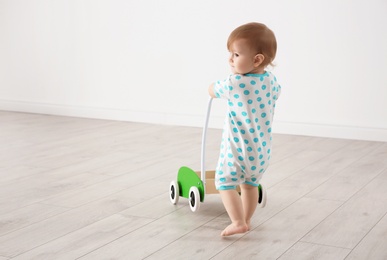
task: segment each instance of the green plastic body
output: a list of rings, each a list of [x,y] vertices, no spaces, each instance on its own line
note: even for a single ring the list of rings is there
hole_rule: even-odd
[[[181,197],[188,198],[189,196],[189,192],[190,188],[194,186],[198,188],[200,195],[200,201],[203,202],[205,194],[204,185],[202,181],[198,175],[191,169],[187,167],[184,166],[179,169],[178,174],[178,178],[177,178],[180,194]]]

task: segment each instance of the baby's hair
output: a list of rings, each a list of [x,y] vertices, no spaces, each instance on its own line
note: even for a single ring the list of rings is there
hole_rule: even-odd
[[[261,54],[265,57],[263,63],[262,61],[262,66],[265,67],[268,65],[273,65],[272,63],[276,55],[277,48],[277,44],[275,36],[273,32],[265,25],[261,23],[252,22],[240,26],[233,30],[230,35],[227,42],[227,47],[229,51],[232,44],[235,40],[239,39],[243,39],[247,40],[248,44],[257,54]]]

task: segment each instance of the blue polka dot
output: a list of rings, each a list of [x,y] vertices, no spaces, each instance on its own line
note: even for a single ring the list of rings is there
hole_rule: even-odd
[[[263,85],[261,86],[262,90],[264,90],[268,87],[265,85]]]
[[[232,162],[228,162],[228,166],[232,167],[233,166],[234,166]]]
[[[248,104],[252,104],[253,102],[253,100],[249,99],[248,102]]]
[[[237,175],[237,172],[233,171],[229,173],[232,175],[235,176]]]
[[[229,158],[233,158],[233,156],[230,152],[228,155]]]
[[[256,81],[252,80],[250,82],[251,85],[255,85],[256,83]]]
[[[252,110],[252,113],[256,113],[256,109],[254,107]]]
[[[237,124],[238,126],[242,126],[242,122],[238,121]]]
[[[238,102],[238,106],[241,107],[243,106],[243,103],[242,102]]]
[[[271,94],[270,93],[270,92],[266,94],[266,98],[267,96],[269,98]]]
[[[270,128],[268,128],[268,133],[271,133],[272,131],[272,129]]]
[[[231,111],[231,115],[234,116],[236,116],[236,112],[235,111]]]
[[[234,140],[235,142],[239,142],[239,139],[236,137],[234,137]]]
[[[254,182],[258,179],[254,177],[250,180],[252,180]]]
[[[230,91],[234,90],[233,89],[233,87],[231,86],[229,86]]]
[[[247,146],[247,151],[250,152],[253,150],[250,146],[248,148]]]
[[[250,119],[246,119],[246,123],[249,124],[251,123],[251,120]]]
[[[265,163],[265,161],[262,161],[260,164],[262,167]]]
[[[245,88],[246,85],[244,83],[240,83],[242,84],[239,84],[240,89],[241,88]]]
[[[241,79],[241,77],[242,76],[238,75],[235,77],[237,80]]]
[[[253,140],[256,144],[259,140],[258,138],[254,138]]]
[[[229,106],[234,106],[233,102],[230,101],[228,102]]]
[[[266,116],[266,113],[262,113],[261,116],[263,118],[267,117]]]
[[[266,120],[265,125],[269,126],[267,125],[270,125],[270,121],[267,121]]]
[[[254,161],[256,159],[252,156],[250,156],[249,159],[250,161]]]
[[[255,94],[259,94],[259,90],[255,90],[254,94],[255,92]]]
[[[233,128],[233,132],[236,133],[238,133],[238,129],[237,128]]]
[[[267,152],[269,155],[271,151],[271,149],[268,149]]]
[[[264,135],[264,133],[262,131],[260,134],[260,137],[263,137]]]
[[[249,131],[250,133],[254,133],[256,131],[252,128],[250,128]]]
[[[268,144],[266,142],[265,140],[262,144],[264,147]]]
[[[239,131],[243,134],[245,134],[245,130],[244,131],[243,129]]]
[[[220,178],[220,180],[219,178],[220,182],[226,182],[226,178]]]
[[[260,104],[260,108],[262,109],[266,106],[264,104]]]
[[[255,118],[255,122],[257,123],[259,121],[258,118]]]
[[[236,94],[233,96],[237,99],[240,97],[238,96],[240,95]]]
[[[245,90],[244,93],[245,95],[249,95],[251,93],[247,90]]]
[[[249,142],[246,138],[244,141],[245,144],[248,144]]]
[[[257,150],[258,152],[262,152],[260,151],[262,150],[260,146]]]
[[[247,112],[242,112],[243,117],[244,116],[247,116]]]
[[[257,167],[256,166],[252,166],[251,169],[253,171],[255,171]]]
[[[218,173],[220,175],[224,174],[223,173],[223,171],[219,170]]]
[[[259,97],[257,99],[258,102],[261,102],[263,100],[261,99],[263,98]]]
[[[242,149],[241,148],[237,148],[237,150],[240,154],[242,151]]]
[[[262,153],[260,156],[259,154],[259,159],[262,159],[263,157]]]
[[[232,178],[231,180],[235,182],[235,181],[239,180],[236,178]]]
[[[241,156],[238,156],[238,158],[241,162],[242,161],[245,159]]]

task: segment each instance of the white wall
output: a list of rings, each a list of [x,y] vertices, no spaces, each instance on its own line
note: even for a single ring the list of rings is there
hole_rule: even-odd
[[[360,1],[356,0],[306,0],[248,1],[200,0],[194,1],[152,0],[144,1],[122,0],[0,0],[0,109],[17,111],[170,124],[202,126],[207,98],[207,87],[211,81],[225,78],[228,74],[226,42],[229,32],[241,24],[252,21],[265,22],[276,34],[279,46],[274,72],[280,81],[283,91],[277,106],[275,132],[298,134],[387,141],[387,1],[381,0]],[[220,127],[223,118],[224,104],[217,100],[212,113],[212,126]]]

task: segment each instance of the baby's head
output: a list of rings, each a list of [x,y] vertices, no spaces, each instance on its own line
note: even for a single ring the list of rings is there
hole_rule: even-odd
[[[247,44],[255,54],[260,54],[264,57],[260,67],[264,68],[269,65],[273,65],[272,63],[276,55],[277,45],[276,39],[274,34],[265,24],[259,23],[252,22],[252,23],[245,24],[238,27],[233,31],[231,33],[228,39],[227,43],[227,47],[229,51],[231,51],[231,47],[234,42],[241,39],[245,40]]]

